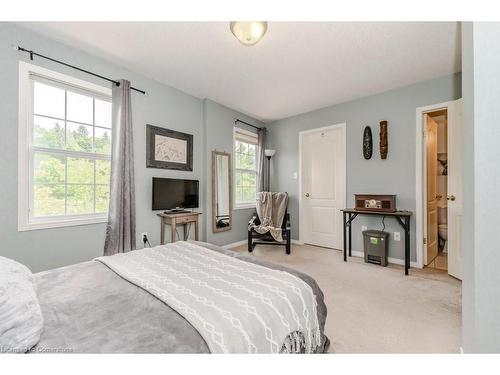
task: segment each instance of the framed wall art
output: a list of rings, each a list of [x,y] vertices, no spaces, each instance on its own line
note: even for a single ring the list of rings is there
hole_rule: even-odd
[[[151,168],[158,168],[188,171],[193,171],[193,135],[180,132],[159,127],[147,124],[146,129],[146,137],[147,141],[146,150],[146,167]]]

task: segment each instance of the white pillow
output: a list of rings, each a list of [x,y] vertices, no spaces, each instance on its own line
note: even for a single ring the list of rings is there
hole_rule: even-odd
[[[38,343],[43,327],[43,318],[35,289],[32,272],[25,266],[8,258],[0,257],[0,353],[23,353],[29,351],[32,347]]]

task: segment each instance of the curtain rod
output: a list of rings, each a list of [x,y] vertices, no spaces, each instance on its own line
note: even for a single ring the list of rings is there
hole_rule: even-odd
[[[120,82],[106,77],[89,71],[67,63],[63,62],[41,54],[31,51],[17,45],[17,50],[24,52],[29,53],[30,57],[30,60],[33,60],[33,56],[37,56],[51,61],[71,68],[85,73],[102,79],[112,83],[118,86],[120,85]],[[146,95],[146,91],[131,87],[131,89],[140,93]]]
[[[258,130],[261,130],[266,128],[264,127],[260,127],[256,126],[244,121],[239,119],[235,119],[234,124],[235,122],[235,124],[239,122],[254,128]]]

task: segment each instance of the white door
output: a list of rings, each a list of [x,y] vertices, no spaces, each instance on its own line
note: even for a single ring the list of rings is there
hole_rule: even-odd
[[[437,164],[438,160],[437,151],[438,123],[426,114],[425,116],[426,134],[425,138],[426,142],[426,177],[427,217],[427,251],[424,258],[425,264],[426,265],[430,264],[438,255],[438,210],[437,206],[438,202],[437,191]]]
[[[462,280],[462,223],[463,207],[462,184],[462,130],[463,126],[462,113],[462,98],[450,104],[448,108],[448,208],[448,274]]]
[[[301,211],[302,241],[309,244],[338,249],[342,249],[343,231],[342,214],[340,210],[345,207],[346,172],[345,137],[345,124],[301,133]]]

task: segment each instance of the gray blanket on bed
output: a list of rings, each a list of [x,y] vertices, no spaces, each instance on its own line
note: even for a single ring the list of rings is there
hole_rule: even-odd
[[[163,302],[144,290],[126,281],[101,263],[92,261],[35,274],[35,279],[38,286],[38,295],[45,323],[39,343],[34,347],[33,352],[114,353],[210,353],[209,348],[200,334],[189,322]],[[310,285],[316,297],[318,317],[321,331],[323,333],[326,316],[326,307],[323,300],[323,295],[313,278],[297,271],[259,260],[251,256],[240,254],[205,243],[198,243],[205,247],[253,263],[260,264],[273,269],[284,270],[300,278]],[[319,352],[327,351],[329,340],[322,334],[322,347]]]

